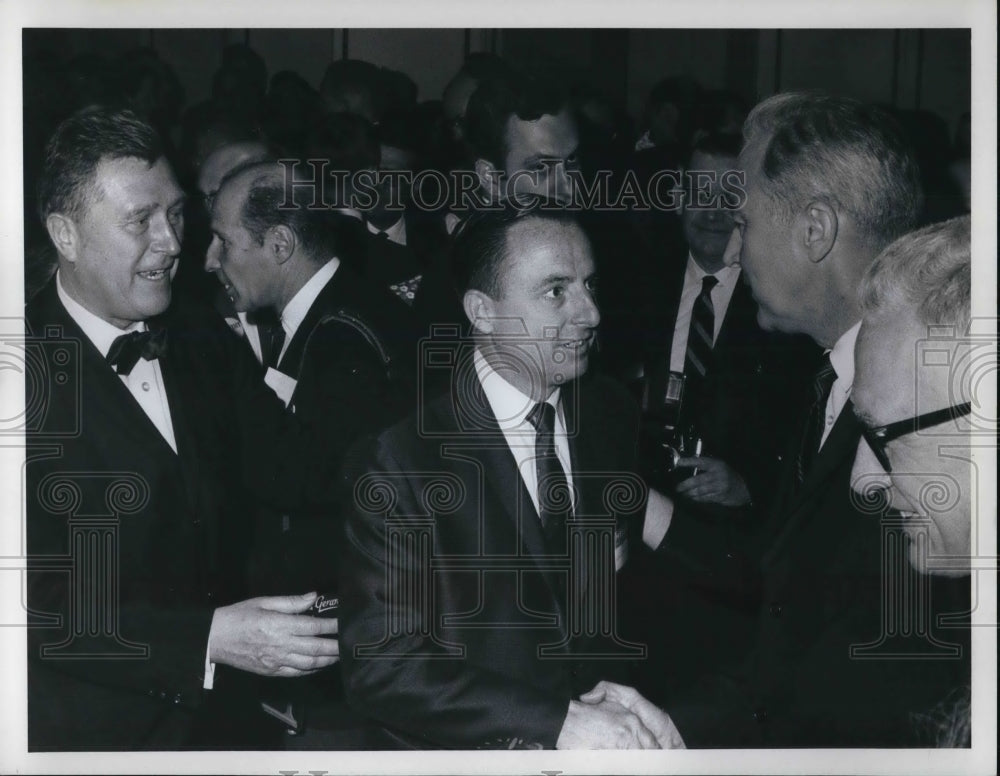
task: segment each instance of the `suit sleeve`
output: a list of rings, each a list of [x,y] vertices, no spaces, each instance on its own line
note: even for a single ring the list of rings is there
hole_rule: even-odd
[[[48,474],[60,476],[63,468],[55,458],[53,464],[29,463],[27,469],[29,530],[28,549],[29,659],[51,670],[92,683],[127,690],[182,706],[193,706],[201,703],[205,656],[215,604],[206,600],[203,606],[189,601],[168,606],[157,605],[143,584],[119,589],[112,568],[100,564],[99,548],[76,558],[70,547],[70,529],[65,518],[44,508],[36,497],[40,481]],[[46,560],[72,557],[73,566],[56,570]],[[98,589],[75,589],[70,575],[80,575],[82,582]],[[101,606],[98,611],[75,611],[82,601]],[[82,477],[77,481],[87,501],[90,483]],[[110,586],[102,591],[100,583],[104,579]],[[67,594],[70,589],[76,590],[74,597]]]
[[[554,697],[490,671],[488,666],[476,665],[433,638],[433,583],[429,568],[422,568],[418,544],[411,542],[388,544],[385,511],[364,508],[369,496],[355,497],[348,511],[342,566],[341,652],[347,700],[364,715],[429,746],[455,748],[554,748],[569,707],[569,698]],[[345,481],[370,494],[381,487],[395,498],[393,515],[417,514],[416,499],[401,476],[406,470],[383,445],[374,450],[370,443],[352,453],[345,471]],[[418,586],[426,595],[417,594],[410,580],[420,580]]]

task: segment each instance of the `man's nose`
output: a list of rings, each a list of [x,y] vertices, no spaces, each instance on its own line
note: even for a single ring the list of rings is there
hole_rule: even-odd
[[[565,162],[560,162],[555,168],[555,199],[559,204],[568,205],[572,203],[573,197],[573,189],[574,183],[567,171],[567,166]]]
[[[851,487],[859,501],[860,511],[879,511],[888,505],[890,499],[891,479],[877,459],[866,441],[863,439],[859,441],[851,474]]]
[[[601,316],[593,294],[590,290],[584,289],[579,298],[573,320],[576,324],[590,328],[596,328],[600,322]]]
[[[742,250],[742,236],[739,228],[734,226],[722,258],[727,266],[737,266],[741,263],[740,259]]]
[[[155,231],[153,235],[152,248],[158,252],[170,256],[176,256],[180,251],[181,236],[183,228],[183,223],[180,219],[175,223],[165,214],[154,221]]]
[[[219,259],[219,240],[214,235],[206,253],[205,266],[205,271],[210,272],[214,272],[222,268]]]

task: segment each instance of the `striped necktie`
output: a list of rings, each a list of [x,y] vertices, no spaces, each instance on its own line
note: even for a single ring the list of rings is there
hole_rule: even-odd
[[[714,275],[706,275],[702,281],[702,290],[695,302],[690,323],[685,358],[684,372],[687,377],[689,387],[694,383],[700,383],[704,378],[711,364],[715,324],[714,309],[711,296],[711,291],[719,281]]]
[[[829,352],[824,357],[812,383],[812,401],[803,431],[797,463],[796,476],[799,487],[803,483],[819,448],[825,423],[826,404],[837,375],[830,361]]]

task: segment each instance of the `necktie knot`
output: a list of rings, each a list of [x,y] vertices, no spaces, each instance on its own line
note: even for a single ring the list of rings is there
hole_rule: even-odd
[[[107,362],[116,369],[118,375],[129,375],[140,358],[148,361],[157,359],[166,352],[167,344],[167,333],[165,328],[155,330],[135,331],[116,337],[109,349],[107,356]]]
[[[719,281],[714,275],[705,275],[702,280],[702,294],[710,294]]]
[[[824,401],[829,394],[833,384],[836,380],[837,376],[836,372],[831,363],[829,353],[824,355],[820,366],[814,377],[813,385],[815,398],[816,401]]]
[[[527,418],[534,427],[538,433],[554,434],[555,409],[549,402],[539,402],[529,411]]]
[[[247,316],[248,322],[256,326],[261,346],[261,354],[262,364],[266,367],[276,367],[286,336],[279,317],[272,307],[257,309]]]

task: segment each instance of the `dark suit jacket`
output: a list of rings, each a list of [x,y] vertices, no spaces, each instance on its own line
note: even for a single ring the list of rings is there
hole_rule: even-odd
[[[454,389],[361,449],[347,471],[347,481],[355,486],[355,505],[348,519],[348,553],[344,560],[341,627],[343,670],[349,703],[417,745],[444,748],[554,748],[571,699],[593,687],[599,678],[619,678],[626,664],[643,653],[642,647],[624,643],[612,629],[602,638],[585,628],[573,634],[576,613],[596,610],[605,625],[614,624],[615,613],[573,584],[566,595],[566,568],[545,543],[538,517],[476,377],[463,369]],[[626,395],[608,380],[584,378],[563,388],[562,400],[571,436],[574,484],[580,495],[575,517],[602,516],[630,532],[632,545],[639,541],[646,493],[634,476],[636,415]],[[595,586],[615,580],[611,541],[589,545],[595,554],[575,568]]]
[[[918,576],[907,563],[905,538],[874,507],[862,509],[850,489],[851,468],[861,432],[849,404],[840,416],[801,487],[795,488],[794,456],[788,456],[762,552],[758,581],[735,582],[761,586],[753,652],[742,664],[720,672],[667,699],[666,707],[689,747],[886,747],[934,745],[915,719],[945,699],[951,690],[970,682],[967,616],[969,605],[969,578],[954,580]],[[718,556],[717,566],[731,562]]]
[[[241,599],[250,498],[266,499],[282,509],[329,502],[333,470],[315,451],[320,447],[296,426],[260,378],[259,367],[213,312],[176,304],[150,326],[165,326],[170,346],[160,363],[178,447],[175,454],[107,363],[61,305],[53,282],[33,299],[25,312],[42,380],[27,387],[41,410],[27,436],[27,545],[33,568],[29,574],[28,599],[35,627],[29,629],[29,747],[33,750],[104,749],[166,749],[191,746],[204,699],[214,704],[236,680],[221,665],[213,692],[202,694],[204,663],[213,609]],[[96,548],[78,544],[77,531],[98,531],[109,565],[79,559]],[[108,597],[100,606],[101,619],[75,602],[89,600],[89,591]],[[71,637],[73,627],[94,627],[94,638]],[[91,588],[106,578],[111,588]],[[64,659],[84,652],[90,659]]]
[[[773,494],[787,438],[797,422],[802,398],[818,363],[819,349],[806,337],[764,332],[756,322],[757,305],[741,272],[727,308],[700,393],[684,396],[685,410],[702,437],[704,454],[722,459],[742,475],[757,506],[765,510]],[[649,299],[642,315],[644,326],[642,332],[643,392],[651,398],[665,395],[674,330],[687,263],[687,248],[677,254],[684,259],[665,269],[662,279],[655,284],[655,299]]]

